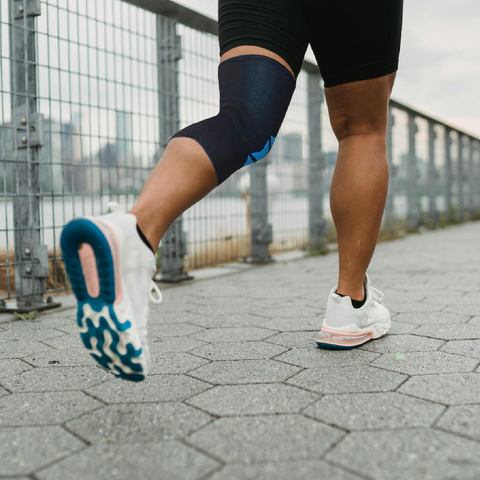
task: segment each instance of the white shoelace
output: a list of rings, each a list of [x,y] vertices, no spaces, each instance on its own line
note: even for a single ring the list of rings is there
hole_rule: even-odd
[[[162,292],[161,291],[156,283],[152,280],[151,280],[150,284],[149,297],[152,302],[156,304],[158,304],[162,302],[163,298]],[[157,295],[156,297],[152,294],[154,290]]]

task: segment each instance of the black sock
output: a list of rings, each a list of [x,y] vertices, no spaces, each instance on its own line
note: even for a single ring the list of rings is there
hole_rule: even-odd
[[[351,302],[353,307],[357,309],[362,307],[365,303],[366,299],[366,291],[364,286],[364,299],[359,301],[360,300],[355,300],[351,298]],[[336,291],[335,293],[342,297],[345,297],[346,295],[341,294]]]
[[[142,231],[137,224],[137,231],[140,237],[147,247],[155,254],[155,252],[153,248]]]

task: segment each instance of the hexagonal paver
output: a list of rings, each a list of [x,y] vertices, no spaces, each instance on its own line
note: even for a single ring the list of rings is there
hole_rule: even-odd
[[[319,460],[308,460],[310,461],[292,462],[264,463],[251,465],[237,464],[231,464],[226,466],[222,469],[211,476],[209,480],[293,480],[329,479],[336,480],[360,480],[361,477],[351,474],[340,468]]]
[[[403,384],[398,391],[420,398],[449,405],[475,403],[479,401],[480,397],[480,374],[476,373],[459,373],[453,374],[425,375],[413,377]]]
[[[268,342],[284,346],[290,348],[317,348],[316,341],[317,336],[318,338],[318,332],[283,332],[273,336],[268,339]]]
[[[189,323],[206,328],[235,327],[242,326],[257,326],[262,327],[262,322],[266,318],[259,316],[257,312],[254,314],[247,313],[241,314],[218,315],[198,316],[193,320],[189,322]]]
[[[443,341],[430,338],[421,337],[414,335],[388,335],[373,341],[369,342],[362,347],[363,349],[381,353],[400,353],[416,351],[437,351],[444,343]]]
[[[450,341],[445,344],[440,350],[440,351],[477,358],[480,358],[480,340],[460,340],[456,341]]]
[[[283,318],[259,319],[258,325],[271,330],[279,332],[283,332],[290,331],[294,332],[305,331],[320,331],[322,321],[320,317],[296,317],[294,318]]]
[[[412,324],[408,324],[399,322],[395,322],[396,316],[392,319],[392,324],[390,329],[388,333],[388,335],[395,335],[408,334],[414,332],[418,327],[418,325]]]
[[[0,429],[0,476],[15,475],[27,475],[44,466],[52,462],[68,455],[84,447],[84,443],[77,439],[72,435],[66,432],[63,428],[55,426],[42,426],[44,427],[14,428]]]
[[[60,331],[51,328],[47,328],[41,324],[41,320],[33,322],[13,322],[7,325],[4,331],[0,332],[0,343],[15,341],[35,341],[49,339],[62,336],[65,334]]]
[[[349,468],[353,466],[358,473],[374,480],[398,480],[411,479],[434,480],[451,480],[455,479],[472,480],[478,479],[480,468],[479,448],[478,443],[439,431],[418,429],[406,429],[404,430],[365,432],[354,432],[349,435],[327,455],[326,459],[336,464]]]
[[[32,354],[51,349],[51,347],[36,341],[19,340],[15,341],[5,342],[1,344],[0,353],[0,359],[6,359],[21,358]]]
[[[37,368],[19,375],[1,380],[2,385],[6,388],[14,392],[20,393],[35,392],[60,391],[75,390],[83,390],[92,386],[97,385],[113,377],[109,372],[96,367],[58,367],[56,368]]]
[[[474,325],[457,325],[453,324],[453,325],[427,326],[420,327],[415,331],[415,335],[419,335],[446,340],[457,340],[480,339],[480,326]]]
[[[149,340],[150,347],[152,351],[171,352],[187,352],[194,349],[206,344],[205,342],[189,337],[168,337],[162,338],[150,337]]]
[[[400,313],[394,317],[393,321],[396,322],[420,325],[431,325],[454,324],[464,324],[468,322],[470,317],[467,315],[463,315],[455,313],[450,313],[443,311],[438,312],[424,312],[420,313],[416,312],[408,313]]]
[[[155,442],[181,438],[193,432],[211,421],[210,416],[198,410],[180,403],[164,403],[160,404],[134,404],[110,405],[67,423],[67,428],[91,443],[126,443],[130,444]]]
[[[288,380],[288,383],[294,385],[322,394],[365,392],[382,392],[396,390],[408,377],[404,375],[368,366],[345,366],[347,367],[317,368],[312,368],[301,372]]]
[[[282,413],[296,413],[314,401],[319,395],[282,384],[258,384],[254,385],[220,386],[189,399],[187,403],[218,416],[275,414]]]
[[[27,371],[32,369],[32,367],[23,361],[18,359],[9,359],[5,360],[0,360],[0,379],[7,377],[16,375]]]
[[[163,311],[163,302],[159,309],[153,308],[152,307],[151,316],[153,323],[158,324],[167,324],[190,323],[195,323],[196,319],[202,318],[201,315],[194,313],[196,306],[190,305],[189,307],[191,311],[182,311],[181,309],[174,311]]]
[[[480,442],[480,404],[476,405],[454,406],[449,407],[445,413],[436,424],[436,427],[443,430],[469,437]]]
[[[211,385],[196,379],[188,377],[184,375],[149,375],[145,381],[137,383],[127,382],[121,379],[115,379],[88,390],[89,393],[107,403],[134,403],[155,402],[178,401],[183,400],[199,393],[207,389],[211,388]]]
[[[332,425],[351,430],[391,429],[413,427],[430,427],[446,407],[396,393],[388,392],[386,393],[368,393],[328,395],[319,400],[304,410],[304,414]]]
[[[444,307],[444,305],[440,305],[428,303],[417,302],[413,301],[409,302],[397,303],[389,302],[387,301],[386,305],[388,309],[392,312],[400,313],[415,312],[436,312],[442,310]]]
[[[0,399],[0,427],[39,425],[47,425],[60,424],[103,406],[104,405],[81,392],[48,392],[43,393],[13,394]]]
[[[255,327],[234,327],[232,328],[214,328],[192,335],[195,338],[208,342],[240,342],[262,340],[276,333],[266,329]]]
[[[248,417],[238,417],[222,418],[190,436],[187,442],[211,453],[216,457],[225,462],[243,462],[248,463],[272,461],[281,461],[311,459],[321,456],[328,448],[343,436],[344,432],[298,415],[276,415],[272,416]]]
[[[319,317],[319,312],[323,309],[306,306],[300,306],[298,305],[294,306],[280,305],[277,307],[261,307],[259,310],[261,315],[276,319],[281,318],[299,319],[300,318],[304,319],[309,317],[315,319]]]
[[[243,360],[268,359],[279,355],[287,350],[286,348],[268,343],[257,341],[252,342],[244,342],[208,344],[191,351],[190,353],[209,360]]]
[[[345,350],[329,350],[317,348],[315,349],[301,348],[303,349],[294,349],[277,357],[276,360],[307,368],[316,367],[337,367],[351,365],[361,365],[368,364],[380,356],[379,354],[359,349]]]
[[[457,355],[435,351],[433,352],[413,352],[385,354],[373,362],[372,365],[394,371],[411,375],[418,375],[440,373],[466,372],[473,371],[479,362],[475,359]]]
[[[2,387],[0,385],[0,397],[2,397],[10,394],[10,392],[9,392]]]
[[[152,363],[150,373],[153,374],[166,374],[185,373],[208,363],[208,360],[202,359],[187,353],[180,353],[164,352],[160,349],[154,348],[156,349],[151,350],[151,359]]]
[[[175,441],[155,443],[137,445],[101,445],[93,446],[71,457],[65,459],[37,473],[36,477],[40,480],[77,480],[81,478],[91,480],[103,480],[109,478],[117,478],[126,479],[131,478],[181,480],[198,480],[203,478],[217,467],[218,463],[193,449]]]
[[[161,338],[170,337],[174,337],[190,335],[204,330],[203,328],[193,325],[185,323],[171,324],[161,324],[151,323],[148,328],[150,336],[155,336]]]
[[[24,361],[36,367],[57,367],[61,366],[65,367],[97,365],[97,363],[88,353],[84,348],[62,348],[60,349],[52,349],[29,356],[23,358]]]
[[[216,361],[192,371],[188,374],[214,384],[243,384],[266,383],[272,383],[282,381],[301,370],[296,367],[272,360],[240,360],[236,361]]]
[[[62,335],[61,337],[57,337],[52,339],[45,340],[42,342],[56,349],[71,348],[84,348],[84,346],[80,336],[77,332],[76,334],[66,335]]]
[[[475,305],[459,303],[455,304],[448,305],[442,310],[445,312],[475,316],[480,315],[480,305]]]

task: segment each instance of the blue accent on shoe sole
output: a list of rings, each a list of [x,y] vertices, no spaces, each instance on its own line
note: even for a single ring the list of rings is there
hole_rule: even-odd
[[[82,320],[84,316],[84,306],[88,305],[94,312],[100,312],[107,306],[110,318],[114,324],[115,328],[108,324],[108,320],[102,316],[97,328],[91,318],[86,319],[87,332],[80,332],[81,339],[93,358],[102,366],[118,376],[131,381],[141,381],[146,378],[142,366],[132,361],[142,355],[142,348],[136,350],[131,343],[123,342],[126,346],[126,354],[121,354],[118,350],[121,335],[128,337],[128,331],[132,326],[130,321],[120,322],[115,313],[113,304],[115,300],[115,282],[113,258],[109,243],[103,233],[94,222],[83,218],[73,220],[64,227],[61,237],[61,247],[64,261],[73,291],[78,301],[77,316],[77,326],[82,329]],[[83,243],[91,246],[95,255],[100,287],[100,295],[96,298],[91,297],[88,293],[79,257],[78,250]],[[104,349],[107,331],[112,339],[109,349],[116,358],[111,358]],[[114,359],[135,373],[126,373],[118,366],[110,367]],[[94,346],[101,353],[100,357],[92,352]]]
[[[318,347],[325,349],[338,350],[347,350],[357,348],[364,345],[370,341],[370,340],[367,341],[362,344],[354,346],[344,346],[328,344],[329,343],[316,342]]]

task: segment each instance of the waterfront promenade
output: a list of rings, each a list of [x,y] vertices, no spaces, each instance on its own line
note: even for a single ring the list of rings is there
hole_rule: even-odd
[[[96,366],[83,350],[76,332],[73,308],[42,315],[34,322],[23,320],[0,322],[0,478],[47,480],[141,479],[170,480],[309,480],[313,478],[337,480],[402,480],[409,479],[478,480],[480,471],[480,221],[418,234],[379,245],[369,271],[373,285],[385,293],[385,303],[393,314],[391,335],[352,351],[327,351],[316,348],[315,340],[324,312],[325,300],[336,279],[337,253],[256,267],[238,268],[239,272],[164,289],[164,303],[152,307],[150,332],[153,372],[146,382],[137,385],[116,379]]]

